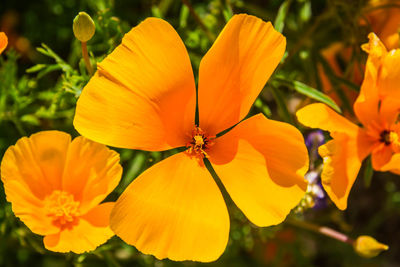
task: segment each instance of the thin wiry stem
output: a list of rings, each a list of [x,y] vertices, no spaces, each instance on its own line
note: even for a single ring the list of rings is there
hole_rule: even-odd
[[[324,235],[342,242],[345,243],[352,245],[354,242],[354,240],[344,234],[330,228],[329,227],[321,226],[308,222],[298,220],[294,219],[287,219],[286,222],[287,223],[293,226],[300,228],[306,229],[314,232],[320,234]]]
[[[82,48],[82,56],[84,60],[86,68],[90,76],[94,75],[93,74],[93,69],[91,65],[87,49],[87,43],[85,42],[81,42]]]

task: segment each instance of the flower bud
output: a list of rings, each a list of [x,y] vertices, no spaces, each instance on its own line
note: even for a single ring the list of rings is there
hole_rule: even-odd
[[[0,54],[2,53],[7,46],[8,44],[8,39],[5,33],[4,32],[0,32]]]
[[[367,258],[371,258],[377,256],[380,252],[390,249],[387,245],[380,243],[376,240],[373,238],[369,236],[359,236],[355,241],[353,245],[355,251],[361,256]]]
[[[73,31],[75,36],[78,40],[82,42],[86,42],[90,40],[93,36],[95,32],[95,26],[94,22],[90,16],[85,12],[79,12],[79,13],[75,18],[73,21]]]

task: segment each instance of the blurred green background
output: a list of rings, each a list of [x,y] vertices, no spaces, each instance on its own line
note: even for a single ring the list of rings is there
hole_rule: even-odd
[[[72,126],[75,104],[82,89],[89,79],[81,55],[80,44],[74,37],[72,31],[72,21],[79,11],[84,11],[91,15],[96,24],[96,35],[87,43],[93,63],[99,62],[119,44],[123,35],[145,18],[151,16],[161,17],[173,25],[183,40],[189,52],[195,76],[201,59],[232,14],[247,13],[271,22],[287,37],[287,51],[282,62],[255,103],[251,114],[262,112],[268,117],[293,124],[307,136],[310,131],[297,123],[294,114],[297,108],[314,100],[327,101],[325,95],[318,95],[312,88],[322,91],[334,99],[347,118],[354,118],[351,107],[361,82],[366,55],[359,46],[367,41],[367,34],[376,28],[375,11],[390,12],[381,16],[387,20],[392,16],[397,18],[391,9],[400,10],[398,2],[323,0],[251,0],[214,0],[210,1],[148,0],[57,0],[3,0],[0,4],[0,31],[6,32],[9,38],[9,47],[0,57],[0,156],[21,137],[43,130],[55,129],[78,135]],[[398,176],[388,173],[372,173],[368,161],[363,167],[350,195],[348,209],[342,213],[327,198],[319,208],[305,208],[303,212],[293,212],[291,218],[331,227],[354,238],[363,234],[373,236],[379,241],[389,245],[391,249],[372,259],[364,259],[355,254],[351,246],[287,223],[267,228],[258,228],[252,225],[234,205],[229,205],[231,224],[230,240],[225,252],[220,259],[207,265],[213,266],[400,266],[400,181]],[[167,260],[159,261],[151,256],[143,255],[134,248],[123,243],[118,237],[114,237],[94,252],[80,255],[54,253],[44,249],[41,237],[34,234],[14,216],[0,183],[0,266],[201,266],[206,265],[192,262],[175,263]],[[139,174],[153,164],[169,155],[164,152],[150,152],[116,149],[120,153],[124,172],[121,183],[107,200],[115,200],[127,185]],[[315,159],[315,166],[321,163],[320,159]]]

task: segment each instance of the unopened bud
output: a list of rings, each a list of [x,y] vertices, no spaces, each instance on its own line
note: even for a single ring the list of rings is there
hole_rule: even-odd
[[[369,236],[359,236],[355,241],[353,245],[355,251],[361,256],[367,258],[371,258],[376,256],[381,253],[380,252],[390,249],[387,245],[380,243],[376,240],[373,238]]]
[[[79,13],[75,18],[73,21],[73,31],[75,36],[78,40],[82,42],[86,42],[90,40],[93,36],[95,32],[95,26],[94,22],[90,16],[85,12],[79,12]]]

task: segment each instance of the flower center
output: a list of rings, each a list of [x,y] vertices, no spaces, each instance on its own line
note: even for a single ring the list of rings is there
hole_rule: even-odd
[[[380,137],[381,137],[380,141],[384,143],[386,145],[390,145],[393,151],[396,153],[400,152],[400,140],[399,136],[397,132],[393,131],[384,130],[381,134]]]
[[[215,143],[212,141],[216,138],[215,137],[207,136],[202,129],[196,126],[194,130],[192,132],[192,136],[191,141],[187,143],[186,147],[188,147],[187,153],[188,153],[193,156],[200,158],[208,157],[206,150]]]
[[[79,215],[79,208],[80,202],[74,200],[74,196],[70,193],[58,190],[54,190],[50,196],[46,197],[45,202],[46,207],[48,216],[52,217],[54,224],[58,226],[63,227],[67,226],[75,221]]]

